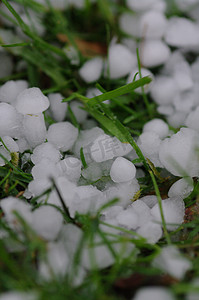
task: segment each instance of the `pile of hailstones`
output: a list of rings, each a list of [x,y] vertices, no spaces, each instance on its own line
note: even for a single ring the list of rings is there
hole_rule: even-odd
[[[52,190],[47,196],[41,196],[52,184],[53,179],[69,211],[71,218],[75,218],[75,213],[96,215],[97,211],[105,204],[115,197],[119,197],[119,203],[103,210],[100,217],[101,221],[113,226],[100,225],[101,230],[108,234],[123,235],[122,227],[131,231],[135,238],[140,236],[145,237],[148,243],[156,243],[162,236],[161,216],[156,196],[146,196],[132,202],[134,196],[140,189],[136,176],[136,166],[130,161],[136,156],[134,150],[130,144],[123,144],[116,138],[105,134],[103,130],[97,126],[79,131],[69,121],[63,121],[67,110],[67,103],[62,103],[63,96],[57,93],[44,96],[39,87],[27,88],[27,82],[22,80],[9,81],[0,87],[0,133],[2,140],[0,147],[1,158],[0,163],[2,167],[6,163],[3,157],[8,161],[12,161],[13,153],[22,153],[22,165],[30,159],[34,165],[31,171],[33,178],[24,194],[27,199],[41,195],[37,202],[51,204],[62,208],[59,196],[56,190]],[[169,191],[169,198],[162,201],[165,220],[169,231],[175,230],[183,221],[185,209],[183,198],[190,194],[193,189],[192,177],[199,176],[199,164],[195,150],[199,139],[198,133],[191,128],[183,128],[178,133],[166,138],[170,133],[167,124],[159,119],[154,119],[145,125],[142,133],[137,142],[141,149],[155,165],[166,169],[173,174],[182,178],[172,185]],[[39,262],[39,271],[42,277],[46,279],[51,278],[51,269],[58,276],[63,275],[70,270],[70,263],[83,233],[77,226],[70,224],[65,224],[62,214],[56,208],[49,205],[42,205],[35,209],[26,201],[13,197],[8,197],[1,200],[1,207],[4,214],[4,218],[12,229],[20,233],[20,226],[16,216],[12,211],[17,211],[39,236],[48,242],[48,260]],[[190,262],[179,255],[177,249],[170,247],[164,249],[154,263],[161,268],[167,268],[171,274],[178,278],[183,277],[186,270],[190,268]],[[94,250],[97,267],[104,268],[112,264],[114,260],[111,254],[105,245],[95,245]],[[86,270],[92,267],[88,244],[83,251],[79,276],[75,276],[75,283],[81,282]],[[118,242],[113,244],[114,250],[124,256],[129,254],[135,248],[132,243],[123,244]],[[110,176],[110,180],[100,188],[88,183],[99,179],[103,176]],[[49,108],[48,112],[57,122],[46,128],[43,112]],[[83,113],[75,101],[70,105],[77,118],[81,118]],[[87,164],[87,168],[83,168],[80,158],[80,151],[82,147]],[[85,115],[83,126],[90,124]],[[95,238],[96,243],[102,240],[97,234]],[[137,177],[143,175],[138,167]],[[24,153],[25,150],[31,150],[32,154]],[[148,145],[153,138],[153,147]],[[14,251],[13,246],[9,245],[10,251]],[[166,254],[165,264],[161,262]],[[177,260],[178,267],[172,262]],[[71,154],[64,155],[69,150]],[[111,241],[113,235],[108,235]]]
[[[52,186],[53,179],[69,211],[71,218],[75,218],[75,213],[96,215],[101,207],[115,197],[119,198],[119,203],[101,211],[100,219],[110,227],[101,223],[100,227],[111,241],[113,235],[123,235],[122,227],[132,232],[133,237],[143,236],[150,243],[155,243],[163,236],[160,212],[156,196],[146,196],[133,202],[131,201],[140,189],[137,178],[145,175],[139,165],[135,166],[131,161],[137,157],[133,148],[128,144],[123,144],[119,140],[104,133],[93,120],[88,120],[86,112],[80,109],[77,101],[71,102],[71,108],[82,127],[80,132],[69,122],[65,120],[67,104],[61,102],[64,97],[57,93],[44,96],[38,88],[28,88],[27,81],[9,81],[0,87],[0,135],[3,141],[0,145],[0,166],[6,165],[3,157],[10,162],[13,153],[22,153],[22,167],[30,159],[34,165],[31,171],[33,178],[24,194],[27,199],[40,196],[37,202],[51,204],[61,207],[59,196],[55,190],[50,191],[48,197],[40,195]],[[158,105],[158,111],[165,116],[169,124],[174,127],[185,126],[176,133],[169,130],[167,123],[160,119],[154,119],[144,125],[143,132],[136,141],[142,152],[154,165],[179,178],[171,187],[168,193],[169,198],[162,201],[164,215],[168,232],[174,230],[183,222],[185,209],[183,200],[193,191],[193,177],[199,178],[199,162],[198,158],[199,140],[199,100],[198,96],[199,84],[199,59],[190,65],[185,58],[187,52],[198,53],[199,38],[198,17],[199,1],[176,1],[180,10],[187,11],[193,20],[177,17],[165,18],[166,1],[157,0],[143,1],[127,0],[127,7],[137,13],[124,12],[120,17],[119,22],[121,30],[140,39],[144,35],[145,39],[141,46],[142,76],[149,75],[154,78],[153,82],[145,89]],[[20,225],[12,211],[17,211],[39,236],[48,242],[47,259],[39,261],[39,275],[47,281],[53,274],[60,277],[70,272],[74,253],[83,233],[77,226],[64,223],[62,215],[54,206],[42,205],[33,211],[29,202],[12,197],[1,200],[1,207],[6,221],[16,232],[20,232]],[[108,56],[105,61],[100,57],[88,60],[79,70],[79,74],[86,83],[97,81],[101,75],[107,76],[106,66],[109,66],[109,78],[116,79],[128,76],[127,82],[131,81],[137,71],[136,44],[133,39],[127,38],[118,44],[114,39],[110,45]],[[160,255],[154,261],[154,265],[175,277],[180,279],[191,266],[189,261],[182,256],[174,246],[162,248]],[[96,233],[95,240],[97,245],[93,247],[97,268],[105,268],[115,261],[106,246],[100,244],[101,238]],[[89,246],[86,244],[82,251],[81,263],[74,284],[80,283],[88,269],[92,268]],[[114,250],[124,256],[129,254],[134,248],[134,244],[126,242],[126,249],[119,243],[113,243]],[[51,116],[57,122],[46,128],[43,111]],[[103,184],[96,186],[89,183],[100,180],[104,176],[110,176],[110,180]],[[73,48],[70,53],[71,63],[79,64]],[[83,168],[80,156],[81,147],[87,163],[87,168]],[[158,75],[153,75],[149,68],[163,66]],[[97,89],[88,90],[87,97],[99,94]],[[14,251],[13,246],[8,244],[9,251]],[[24,153],[25,150],[31,150],[33,154]],[[178,50],[171,52],[170,45]],[[117,230],[114,226],[122,228]]]

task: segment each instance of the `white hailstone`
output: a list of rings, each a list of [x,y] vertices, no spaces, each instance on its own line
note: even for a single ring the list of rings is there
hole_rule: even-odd
[[[140,200],[137,200],[132,203],[132,204],[128,206],[127,210],[130,211],[132,211],[136,213],[138,218],[137,227],[139,227],[148,222],[151,218],[150,209],[144,202]]]
[[[0,103],[0,136],[5,136],[16,137],[20,136],[21,126],[21,116],[12,105],[5,103]]]
[[[172,105],[161,105],[157,107],[157,111],[161,114],[165,116],[169,116],[174,114],[174,109]]]
[[[19,152],[19,148],[17,144],[12,138],[8,136],[3,136],[5,137],[2,137],[3,142],[7,148],[10,152],[11,153],[15,152]],[[0,141],[0,145],[3,146],[3,145]]]
[[[140,148],[144,156],[150,160],[156,167],[162,167],[162,163],[160,162],[159,155],[159,149],[161,144],[161,140],[158,134],[154,132],[150,131],[146,131],[148,132],[143,132],[139,137],[137,141],[137,144]]]
[[[22,153],[25,151],[30,149],[30,146],[25,138],[22,137],[17,140],[16,141],[17,144],[19,148],[19,152]]]
[[[129,210],[127,209],[122,211],[117,214],[116,218],[115,218],[118,223],[118,226],[121,226],[127,228],[129,230],[135,230],[138,226],[138,220],[139,218],[136,212],[137,211],[131,210],[133,209]]]
[[[17,217],[14,213],[16,211],[26,222],[30,224],[32,219],[32,217],[31,206],[26,202],[17,198],[11,196],[3,199],[2,198],[0,205],[3,211],[5,219],[10,226],[11,227],[15,229],[19,229],[20,228],[20,224]]]
[[[15,81],[12,80],[8,81],[0,87],[0,100],[1,102],[5,102],[13,104],[15,101],[19,93],[20,93],[24,90],[28,88],[28,82],[24,80],[17,80]]]
[[[47,179],[56,178],[61,175],[61,172],[55,163],[50,161],[47,159],[43,159],[43,160],[34,166],[31,171],[32,175],[35,180],[40,179]]]
[[[158,200],[157,201],[157,196],[153,195],[149,195],[145,196],[139,199],[140,200],[144,202],[149,208],[152,208],[156,204]]]
[[[175,84],[177,84],[177,86],[180,91],[181,92],[189,90],[193,88],[194,83],[192,78],[192,74],[190,65],[184,60],[182,61],[176,65],[175,69],[173,73],[173,79]]]
[[[85,130],[81,130],[79,135],[77,139],[73,148],[73,151],[76,156],[76,157],[80,158],[80,149],[82,148],[86,162],[88,163],[92,161],[90,153],[90,149],[94,140],[99,136],[103,134],[104,132],[101,128],[97,127],[93,127],[93,128]]]
[[[33,211],[32,214],[32,227],[33,229],[38,235],[47,240],[55,240],[58,234],[61,229],[63,221],[63,217],[60,211],[59,211],[55,208],[51,206],[45,205],[43,205]]]
[[[109,201],[115,198],[118,198],[119,200],[117,203],[117,205],[121,205],[123,207],[127,207],[132,201],[135,194],[139,191],[140,187],[137,180],[135,179],[131,182],[114,184],[104,190],[105,198],[106,196],[107,201]]]
[[[177,94],[179,91],[177,86],[172,77],[161,75],[159,75],[155,77],[155,84],[152,85],[151,90],[151,95],[153,99],[157,104],[162,105],[167,105],[171,103],[172,103],[173,99]]]
[[[82,165],[80,160],[79,159],[75,157],[70,156],[65,158],[64,159],[59,161],[56,165],[58,169],[62,175],[63,176],[65,176],[71,181],[77,182],[79,179],[81,175],[81,165]]]
[[[192,286],[198,290],[196,291],[190,291],[186,293],[186,298],[184,299],[189,300],[198,300],[199,294],[198,288],[199,284],[199,277],[194,278],[191,282]]]
[[[123,143],[116,138],[117,137],[112,137],[106,134],[102,134],[96,138],[90,148],[90,151],[92,159],[97,162],[101,162],[114,158],[114,157],[123,156],[127,154],[132,150],[132,146],[131,145],[127,143]]]
[[[148,11],[141,16],[140,21],[141,32],[142,32],[144,38],[155,39],[161,39],[163,36],[167,26],[167,20],[163,13],[155,10],[152,10]]]
[[[185,209],[185,205],[183,200],[181,197],[177,196],[178,197],[174,197],[163,200],[162,203],[163,212],[166,224],[167,229],[171,231],[176,229],[183,223],[184,219]],[[157,203],[151,210],[151,214],[154,220],[154,221],[162,223],[162,220],[160,212],[159,204]]]
[[[30,115],[34,114],[35,115],[39,114],[48,109],[50,103],[49,102],[48,98],[45,96],[43,94],[39,88],[35,87],[31,88],[29,88],[24,90],[17,96],[15,106],[18,111],[19,112],[25,115],[30,114]]]
[[[30,114],[24,115],[22,123],[23,128],[22,128],[24,136],[31,148],[33,148],[41,144],[45,141],[47,134],[46,127],[44,119],[44,115],[41,113],[37,115],[28,115]]]
[[[117,183],[130,181],[135,178],[136,170],[136,169],[133,163],[126,159],[122,157],[117,157],[119,158],[116,158],[111,167],[110,172],[110,176],[113,181]]]
[[[153,85],[154,76],[152,72],[149,70],[145,68],[141,68],[141,76],[143,77],[148,76],[153,80],[148,84],[144,85],[144,92],[146,93],[150,91]],[[137,68],[135,68],[129,75],[127,79],[127,84],[133,82],[133,81],[135,74],[139,72]],[[142,94],[142,88],[140,87],[133,90],[137,93]],[[139,73],[136,78],[137,79],[139,79]]]
[[[176,111],[188,113],[193,109],[195,100],[195,96],[193,91],[192,90],[189,90],[182,92],[176,96],[173,100],[173,105]]]
[[[95,187],[91,185],[86,185],[88,186],[80,186],[76,187],[74,196],[70,206],[69,209],[70,214],[72,218],[74,217],[76,212],[80,214],[93,213],[95,213],[99,207],[103,205],[105,201],[105,199],[102,192],[100,191]]]
[[[141,236],[145,238],[147,241],[147,243],[153,244],[157,243],[162,236],[163,232],[161,227],[162,226],[151,221],[148,222],[142,225],[138,228],[136,232]]]
[[[159,150],[159,157],[162,164],[169,172],[176,176],[182,176],[180,177],[188,176],[193,177],[199,175],[199,166],[197,150],[199,146],[199,134],[194,130],[187,128],[181,128],[180,131],[175,134],[173,134],[170,138],[166,138],[161,144]]]
[[[1,293],[0,296],[0,300],[37,300],[38,298],[38,297],[35,292],[26,292],[12,291],[8,291],[10,292]]]
[[[101,269],[106,268],[110,266],[115,262],[115,258],[111,252],[107,245],[104,245],[103,240],[97,236],[96,235],[94,242],[94,243],[91,247],[90,243],[83,249],[82,254],[82,260],[81,262],[84,268],[88,270],[93,269]],[[132,243],[126,242],[127,243],[123,242],[124,243],[112,243],[111,246],[118,256],[119,255],[120,255],[120,259],[127,257],[134,250],[134,246]],[[98,242],[98,245],[94,245],[97,244]]]
[[[110,45],[108,53],[107,68],[106,72],[108,76],[112,79],[117,79],[122,77],[125,76],[130,73],[133,68],[137,65],[137,60],[136,55],[131,52],[125,45],[119,44],[112,44],[114,45]]]
[[[171,126],[175,128],[179,128],[181,126],[185,124],[186,116],[187,118],[187,113],[185,112],[175,111],[175,112],[167,117],[167,121]]]
[[[175,1],[178,8],[179,9],[186,12],[193,8],[194,10],[196,6],[197,3],[198,5],[198,0],[177,0]]]
[[[58,122],[60,122],[64,120],[65,119],[67,110],[68,104],[67,102],[63,102],[61,101],[65,98],[59,93],[50,93],[52,94],[48,94],[48,98],[50,103],[50,105],[49,109],[51,113],[54,120]]]
[[[102,73],[103,67],[103,59],[100,57],[95,57],[85,62],[81,68],[80,67],[79,74],[84,81],[88,83],[90,83],[98,80],[100,77]]]
[[[48,141],[56,146],[56,148],[63,152],[66,151],[70,150],[73,146],[78,136],[78,129],[68,122],[58,122],[60,123],[56,123],[49,126],[47,136]]]
[[[119,19],[119,25],[121,30],[129,35],[133,36],[134,37],[140,38],[142,35],[141,29],[140,26],[140,16],[138,13],[134,14],[130,13],[126,12],[128,13],[122,13]]]
[[[68,271],[69,259],[66,249],[63,243],[59,242],[55,243],[56,242],[52,242],[48,243],[48,244],[46,261],[39,261],[39,273],[42,278],[43,279],[48,281],[54,279],[54,277],[61,278],[63,278],[67,272]]]
[[[159,0],[139,0],[141,1],[133,0],[127,0],[127,7],[131,9],[136,12],[142,12],[151,8],[151,6],[152,6],[159,2]]]
[[[168,45],[176,47],[182,47],[191,49],[197,46],[198,46],[199,41],[199,37],[198,26],[192,21],[185,18],[175,17],[173,17],[169,19],[165,36],[165,40]]]
[[[59,151],[54,145],[49,142],[45,142],[47,143],[43,143],[34,148],[33,153],[31,156],[31,161],[35,164],[36,164],[40,163],[43,159],[47,159],[52,162],[56,163],[59,162],[62,157],[61,153]]]
[[[34,197],[39,196],[47,190],[51,188],[52,184],[53,183],[49,180],[45,178],[46,179],[40,179],[32,180],[28,185],[28,189],[27,191]]]
[[[169,48],[163,41],[159,40],[148,40],[143,43],[143,46],[141,50],[141,54],[140,57],[142,65],[147,68],[155,67],[159,66],[163,64],[167,61],[169,57],[171,52]]]
[[[179,196],[183,198],[183,199],[189,196],[193,190],[194,186],[193,183],[193,179],[190,177],[186,177],[178,180],[171,186],[168,192],[168,196],[170,197],[174,197]]]
[[[170,290],[166,288],[157,286],[145,287],[138,290],[135,295],[132,299],[133,300],[152,300],[156,299],[167,300],[175,300],[175,299]]]
[[[85,110],[80,107],[83,107],[81,103],[78,101],[73,101],[70,103],[70,107],[78,123],[80,123],[80,124],[86,121],[88,114]]]
[[[160,138],[162,139],[168,136],[169,134],[169,128],[167,123],[161,119],[155,118],[153,120],[146,122],[143,128],[143,132],[153,132],[157,133]]]
[[[103,172],[101,166],[101,164],[100,163],[92,162],[90,163],[89,163],[88,167],[82,170],[82,176],[86,179],[92,182],[97,180],[101,178],[103,176]]]
[[[0,142],[0,154],[4,157],[0,157],[0,166],[4,166],[6,164],[6,160],[7,160],[10,161],[11,159],[11,153],[15,152],[19,152],[19,148],[17,144],[12,138],[8,136],[3,136],[5,137],[2,137],[3,142],[4,143]],[[5,161],[4,158],[6,159]],[[5,143],[5,147],[4,145]]]
[[[65,204],[69,209],[72,204],[73,200],[75,196],[76,188],[77,186],[75,182],[68,181],[70,180],[65,177],[61,176],[56,179],[55,180],[56,185],[63,200]]]
[[[176,278],[177,279],[182,280],[185,275],[186,272],[191,269],[191,262],[185,257],[181,254],[177,247],[170,245],[171,246],[166,246],[162,248],[161,253],[157,256],[155,258],[153,262],[153,266],[163,271]]]
[[[199,131],[199,106],[198,106],[194,109],[196,110],[191,111],[188,115],[185,121],[185,125],[188,127],[197,131]]]
[[[107,221],[105,220],[116,218],[117,216],[118,215],[123,212],[123,207],[117,205],[113,205],[103,210],[101,213],[100,219],[104,221]]]
[[[197,83],[199,80],[199,58],[198,58],[191,64],[190,68],[191,66],[191,71],[192,77],[194,82]]]
[[[6,77],[11,75],[13,71],[14,65],[11,57],[8,53],[1,51],[0,52],[0,66],[1,64],[0,73],[0,78]]]

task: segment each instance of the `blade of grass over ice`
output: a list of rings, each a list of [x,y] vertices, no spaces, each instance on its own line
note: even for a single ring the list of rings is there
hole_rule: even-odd
[[[100,103],[98,102],[103,102],[103,101],[118,97],[120,96],[131,92],[137,88],[146,85],[144,84],[148,84],[153,80],[149,77],[147,76],[133,82],[123,86],[111,91],[109,91],[100,95],[89,99],[88,97],[87,104],[90,106],[94,106],[98,104]]]
[[[168,244],[171,244],[171,240],[168,232],[166,226],[166,224],[163,211],[162,202],[162,201],[159,189],[154,175],[152,171],[150,170],[149,169],[149,173],[151,177],[153,183],[157,198],[159,207],[160,213],[161,216],[163,229],[165,236],[166,239]]]

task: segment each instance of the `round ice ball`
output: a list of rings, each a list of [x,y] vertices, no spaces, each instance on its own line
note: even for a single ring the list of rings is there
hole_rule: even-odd
[[[96,57],[84,63],[84,65],[80,68],[79,73],[81,77],[84,81],[88,83],[96,81],[100,78],[103,68],[103,59],[100,57]]]
[[[112,180],[117,183],[129,181],[135,178],[136,170],[136,169],[133,163],[126,159],[122,157],[118,157],[113,163],[111,167],[110,174]]]
[[[57,123],[50,125],[48,130],[47,137],[48,141],[53,144],[61,151],[65,151],[70,150],[73,146],[77,138],[78,134],[78,129],[68,122],[60,122],[58,123]]]
[[[19,112],[23,114],[37,114],[41,113],[46,110],[49,106],[49,101],[47,97],[43,95],[43,94],[39,88],[33,87],[34,88],[30,88],[26,89],[20,93],[17,97],[15,106],[18,111]]]
[[[143,128],[143,132],[153,132],[157,133],[160,138],[162,139],[168,136],[169,132],[169,128],[167,124],[167,123],[160,119],[156,118],[146,123],[145,124]]]

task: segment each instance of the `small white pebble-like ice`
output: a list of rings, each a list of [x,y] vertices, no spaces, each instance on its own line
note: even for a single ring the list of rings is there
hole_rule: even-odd
[[[129,144],[120,142],[116,137],[112,137],[106,134],[102,134],[97,138],[95,139],[91,147],[90,146],[90,151],[92,159],[97,162],[101,162],[114,158],[114,157],[123,156],[127,154],[132,150],[132,146]]]
[[[50,105],[49,109],[51,113],[54,120],[58,122],[60,122],[64,120],[65,119],[67,110],[68,104],[67,102],[63,102],[61,101],[65,98],[59,93],[52,93],[47,95],[49,99]]]
[[[13,106],[7,103],[2,103],[4,102],[0,103],[0,136],[9,136],[14,138],[20,136],[21,134],[21,121],[22,117],[16,110]]]
[[[55,163],[50,161],[47,159],[43,159],[43,160],[34,166],[31,171],[32,175],[35,180],[38,179],[47,179],[56,178],[61,175],[61,172]]]
[[[157,133],[160,138],[162,139],[168,136],[169,134],[169,128],[166,122],[161,119],[155,118],[145,123],[145,124],[143,128],[143,132],[153,132]]]
[[[143,45],[140,57],[142,65],[147,68],[151,68],[159,66],[163,64],[167,61],[169,57],[171,52],[168,46],[163,41],[159,40],[148,40],[144,42]]]
[[[77,138],[78,134],[78,129],[75,127],[69,122],[58,122],[60,123],[55,123],[49,126],[47,136],[47,140],[51,143],[55,145],[57,149],[58,149],[61,151],[65,151],[70,150],[73,146]]]
[[[163,13],[159,11],[155,10],[149,10],[141,16],[140,21],[140,25],[141,29],[140,30],[144,38],[153,39],[160,39],[162,38],[167,27],[167,20]]]
[[[150,131],[145,131],[147,132],[143,132],[139,137],[137,141],[137,143],[141,150],[144,156],[150,160],[156,167],[162,167],[162,165],[159,159],[159,149],[161,144],[161,140],[158,134],[154,132]]]
[[[48,109],[49,105],[49,101],[47,97],[43,95],[43,94],[39,88],[33,87],[34,88],[30,88],[26,89],[20,93],[17,97],[15,106],[18,111],[19,112],[25,115],[28,114],[36,114],[36,115],[41,113],[47,109]]]
[[[38,235],[47,240],[54,240],[57,236],[59,232],[61,229],[63,221],[63,217],[60,211],[53,207],[51,206],[43,205],[33,211],[32,216],[32,227],[33,229]]]
[[[185,209],[185,205],[183,200],[181,197],[177,196],[178,197],[167,198],[169,199],[162,200],[162,207],[165,221],[167,229],[171,231],[177,229],[184,221]],[[160,210],[158,202],[151,210],[151,214],[153,218],[153,220],[161,224],[162,224],[162,220]]]
[[[109,47],[107,65],[108,70],[106,71],[108,76],[112,79],[116,79],[125,76],[130,73],[133,68],[137,65],[137,60],[136,55],[129,50],[125,45],[119,44],[114,44]]]
[[[116,158],[111,167],[110,174],[111,179],[115,182],[117,183],[129,181],[135,178],[136,170],[136,169],[133,163],[126,159],[122,157],[117,157],[119,158]]]
[[[41,144],[45,141],[47,133],[44,118],[44,116],[41,112],[40,114],[34,115],[28,114],[23,116],[22,128],[24,136],[31,148],[33,148]]]
[[[98,80],[100,77],[102,73],[103,67],[103,59],[100,57],[95,57],[85,62],[81,68],[80,67],[79,74],[83,80],[87,83],[90,83]]]
[[[197,106],[194,110],[189,113],[185,121],[185,125],[190,128],[195,130],[199,132],[199,106]]]
[[[126,3],[128,8],[129,8],[136,12],[142,12],[147,10],[151,8],[151,6],[152,6],[159,2],[159,0],[139,0],[141,1],[133,0],[127,0]]]
[[[165,41],[166,41],[168,45],[176,47],[183,47],[191,49],[197,46],[198,46],[199,40],[199,35],[198,28],[197,24],[187,18],[173,17],[169,20],[165,36]]]
[[[79,179],[81,175],[81,162],[78,158],[70,156],[66,157],[64,159],[59,161],[56,165],[59,171],[62,175],[63,176],[65,176],[71,181],[77,182]]]
[[[179,196],[183,198],[183,199],[189,196],[193,190],[194,188],[193,179],[190,177],[186,177],[178,180],[171,186],[168,192],[168,196],[170,197],[174,197]]]
[[[33,153],[31,156],[31,160],[34,164],[38,164],[40,162],[44,159],[47,159],[51,161],[52,162],[56,163],[60,160],[62,156],[60,152],[54,145],[49,142],[45,142],[47,143],[43,143],[34,148]]]
[[[24,80],[17,80],[15,81],[11,80],[9,81],[8,81],[0,87],[0,100],[1,102],[5,102],[9,103],[14,104],[15,101],[19,93],[20,93],[24,90],[28,88],[28,82]]]
[[[139,218],[137,214],[133,209],[129,210],[128,209],[120,212],[119,213],[116,217],[116,221],[118,222],[118,226],[121,226],[127,228],[129,230],[135,230],[138,226],[138,218]]]
[[[193,177],[199,175],[199,163],[198,158],[197,149],[199,145],[199,134],[195,131],[191,129],[187,128],[181,128],[179,132],[171,136],[171,138],[167,138],[161,143],[159,151],[159,157],[162,164],[169,172],[176,176],[183,176],[181,177],[188,176]]]
[[[150,286],[152,287],[145,287],[138,290],[135,295],[132,299],[133,300],[154,300],[158,299],[165,300],[175,300],[175,299],[170,290],[166,288],[162,287]]]
[[[127,210],[129,211],[133,210],[132,211],[136,213],[138,217],[138,221],[137,226],[139,227],[146,223],[150,221],[151,217],[150,209],[144,202],[140,200],[137,200],[132,203],[132,204],[128,206]]]
[[[177,86],[172,77],[162,75],[158,75],[155,77],[155,81],[151,88],[151,94],[153,99],[157,104],[162,105],[167,105],[173,102],[173,98],[177,95],[178,91],[179,91]]]
[[[179,250],[175,246],[171,245],[172,246],[166,246],[162,249],[160,254],[156,257],[155,258],[153,262],[153,266],[174,277],[180,280],[182,280],[188,270],[191,269],[191,262],[185,257],[181,254]]]
[[[154,244],[158,242],[158,240],[162,237],[163,233],[162,229],[160,225],[155,223],[151,221],[148,222],[140,226],[136,232],[138,234],[146,239],[147,243]]]

